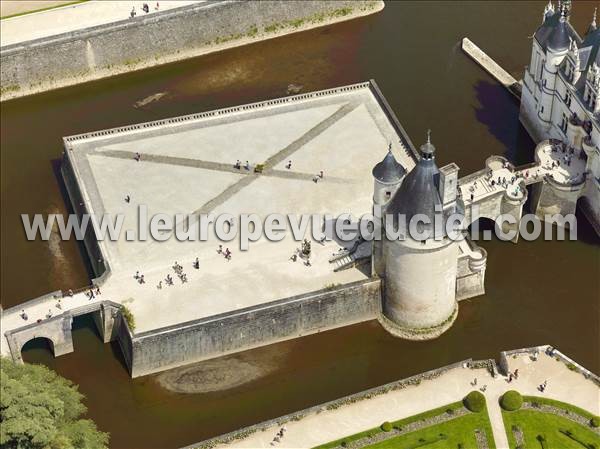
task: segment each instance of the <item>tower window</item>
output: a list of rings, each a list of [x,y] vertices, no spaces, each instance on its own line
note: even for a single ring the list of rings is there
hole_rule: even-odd
[[[563,113],[562,117],[562,121],[560,127],[564,134],[565,133],[566,133],[568,121],[567,115]]]
[[[572,100],[572,95],[570,91],[567,91],[564,99],[565,103],[568,107],[570,107]]]

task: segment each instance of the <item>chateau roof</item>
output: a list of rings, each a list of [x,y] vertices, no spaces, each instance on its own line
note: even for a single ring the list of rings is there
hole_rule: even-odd
[[[395,158],[390,149],[383,160],[376,164],[372,171],[373,176],[379,181],[385,183],[395,183],[400,181],[406,173],[405,169]]]
[[[588,33],[583,41],[579,44],[578,49],[579,59],[580,75],[577,81],[573,86],[578,95],[583,99],[584,95],[586,81],[588,72],[594,63],[600,67],[600,29],[597,29]],[[565,58],[560,67],[564,70],[565,64],[567,63]],[[596,115],[590,113],[590,118],[597,119]]]
[[[554,26],[549,36],[547,45],[549,49],[556,51],[563,51],[568,50],[571,39],[568,30],[566,17],[562,16],[559,19],[558,24]]]
[[[562,51],[568,49],[570,41],[570,39],[574,40],[578,45],[583,41],[567,19],[561,21],[561,12],[556,12],[553,14],[548,16],[543,23],[538,29],[534,35],[534,37],[543,49],[545,50],[549,48],[556,51]]]
[[[580,66],[585,73],[591,66],[595,61],[597,65],[600,65],[600,52],[598,51],[600,47],[600,30],[595,30],[587,34],[579,49],[580,61]]]
[[[391,214],[404,214],[409,219],[417,214],[424,214],[433,221],[434,214],[436,210],[436,205],[441,211],[442,202],[438,191],[439,181],[439,171],[434,158],[429,159],[421,158],[405,178],[402,184],[394,196],[387,208],[387,212]]]

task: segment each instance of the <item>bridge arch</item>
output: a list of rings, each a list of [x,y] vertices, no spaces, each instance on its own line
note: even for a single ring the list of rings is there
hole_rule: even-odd
[[[20,350],[20,356],[23,360],[23,353],[29,350],[43,348],[49,350],[54,356],[54,342],[51,338],[43,336],[39,336],[28,340],[23,344]]]
[[[71,331],[72,319],[71,315],[65,314],[44,321],[40,323],[32,323],[31,325],[5,333],[13,360],[18,362],[22,362],[22,350],[30,342],[40,339],[46,339],[50,344],[50,349],[55,357],[72,352],[73,352],[73,344]]]

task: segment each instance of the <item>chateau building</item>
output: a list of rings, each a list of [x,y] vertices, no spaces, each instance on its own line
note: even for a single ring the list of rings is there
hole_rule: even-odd
[[[586,159],[585,176],[585,184],[579,196],[590,219],[598,231],[600,222],[600,99],[598,98],[600,90],[600,31],[597,26],[595,13],[586,33],[581,37],[570,23],[571,1],[562,1],[556,7],[550,1],[544,11],[541,25],[534,34],[531,60],[524,73],[520,112],[520,120],[533,138],[538,142],[547,139],[556,139],[565,143],[570,151],[580,153]]]

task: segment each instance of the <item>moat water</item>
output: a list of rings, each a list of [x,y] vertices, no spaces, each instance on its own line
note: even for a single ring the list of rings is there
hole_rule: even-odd
[[[300,84],[306,92],[374,78],[417,146],[430,126],[440,166],[454,160],[464,175],[481,168],[489,154],[504,155],[518,164],[532,161],[534,144],[519,124],[517,102],[459,50],[461,37],[468,36],[519,79],[530,57],[532,33],[540,23],[544,2],[388,3],[383,12],[375,16],[210,55],[179,63],[1,104],[2,307],[9,307],[50,291],[83,286],[89,278],[82,252],[76,242],[27,242],[20,222],[20,213],[67,213],[58,170],[62,136],[244,103],[285,95],[288,84]],[[586,220],[579,215],[578,242],[481,242],[489,253],[485,296],[461,303],[459,317],[452,329],[436,341],[416,343],[395,339],[374,322],[331,331],[221,359],[218,364],[224,374],[242,365],[254,368],[248,382],[223,390],[192,394],[169,392],[152,376],[131,380],[123,366],[117,346],[101,343],[89,318],[74,321],[74,353],[53,360],[47,349],[31,345],[23,352],[26,361],[46,364],[79,385],[86,398],[90,418],[111,435],[111,448],[169,448],[182,446],[250,424],[469,357],[480,358],[496,357],[500,350],[542,344],[553,344],[593,371],[600,372],[599,242]],[[586,29],[596,3],[575,2],[572,21],[581,32]],[[135,108],[152,95],[156,100]]]

